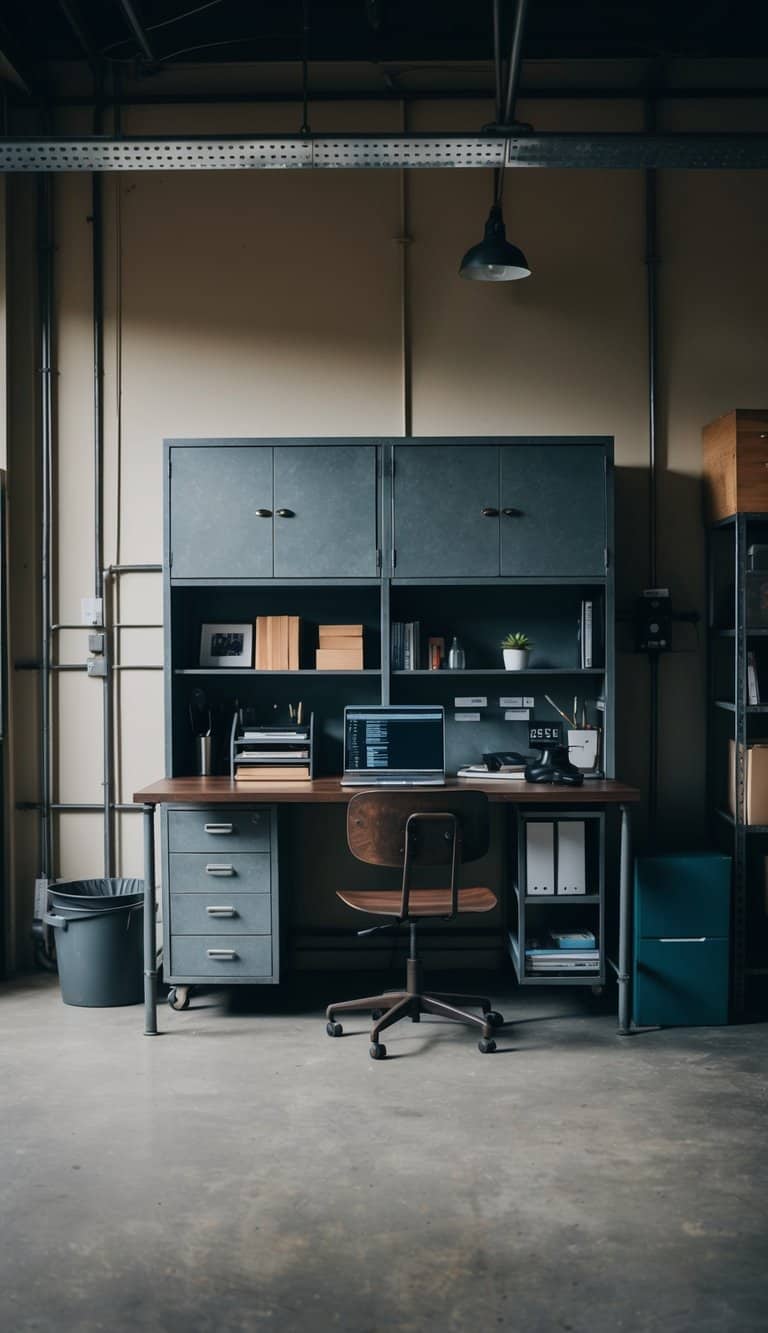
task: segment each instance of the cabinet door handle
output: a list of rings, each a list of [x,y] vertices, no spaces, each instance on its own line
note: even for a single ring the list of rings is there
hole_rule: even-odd
[[[499,517],[499,512],[498,508],[487,506],[482,508],[481,512],[484,517]]]
[[[233,876],[235,872],[232,864],[207,864],[205,868],[207,874],[214,876]]]
[[[516,517],[521,516],[521,510],[510,507],[504,507],[501,512],[504,516],[509,517]]]
[[[290,518],[295,516],[295,511],[287,508],[279,508],[275,511],[276,515],[282,518]]]
[[[204,826],[204,831],[209,834],[222,835],[232,834],[234,830],[232,823],[206,823]]]
[[[703,936],[701,937],[659,937],[659,943],[672,943],[695,942],[705,942],[707,938]]]
[[[207,914],[213,917],[235,917],[237,914],[236,909],[230,905],[207,905],[206,910]]]
[[[208,957],[215,960],[228,961],[234,960],[238,958],[237,952],[233,949],[220,949],[210,948],[206,951]]]
[[[254,511],[256,516],[260,518],[268,518],[272,517],[272,510],[267,508],[258,508]]]

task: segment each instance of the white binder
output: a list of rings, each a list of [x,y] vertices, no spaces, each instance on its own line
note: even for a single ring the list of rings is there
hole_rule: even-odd
[[[582,895],[586,893],[585,824],[582,820],[560,820],[558,825],[557,886],[557,894],[562,895]]]
[[[555,895],[554,842],[554,824],[550,822],[531,820],[526,822],[526,894],[530,896],[543,895]]]

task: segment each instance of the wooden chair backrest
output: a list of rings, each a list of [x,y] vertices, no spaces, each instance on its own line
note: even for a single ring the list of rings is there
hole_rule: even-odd
[[[469,790],[465,792],[430,790],[382,791],[363,791],[350,798],[347,815],[347,838],[349,849],[355,857],[369,864],[394,867],[403,865],[405,845],[405,828],[409,816],[415,813],[443,813],[457,816],[461,831],[461,861],[466,862],[480,859],[489,847],[489,820],[487,796],[483,793]],[[448,864],[451,854],[451,840],[446,838],[446,825],[426,822],[418,825],[418,835],[411,860],[414,865],[432,866]]]

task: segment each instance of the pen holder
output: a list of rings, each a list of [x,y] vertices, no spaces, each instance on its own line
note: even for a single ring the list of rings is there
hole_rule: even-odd
[[[196,749],[197,775],[203,777],[210,776],[212,771],[212,738],[209,732],[209,734],[196,737]]]
[[[600,750],[600,730],[596,728],[587,728],[583,729],[568,729],[567,733],[568,755],[570,761],[575,767],[584,772],[594,771],[598,766]]]

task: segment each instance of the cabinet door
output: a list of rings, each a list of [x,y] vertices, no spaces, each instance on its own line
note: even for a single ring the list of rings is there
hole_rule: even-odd
[[[395,446],[394,521],[395,575],[402,577],[472,577],[495,576],[499,575],[499,451],[497,446],[467,444],[463,445]]]
[[[635,968],[635,1022],[641,1026],[669,1025],[674,1026],[724,1024],[728,1022],[728,941],[724,939],[667,939],[642,939],[637,942]]]
[[[277,445],[274,450],[275,468],[274,573],[278,578],[375,578],[377,574],[376,469],[376,446],[338,445]]]
[[[596,577],[605,574],[606,518],[606,483],[604,450],[598,445],[550,445],[522,444],[502,447],[501,486],[501,573],[508,576],[523,575]]]
[[[273,572],[272,543],[273,520],[272,447],[212,445],[199,447],[180,447],[171,449],[170,525],[171,577],[176,578],[270,578]],[[267,517],[257,516],[258,509],[266,510]]]

